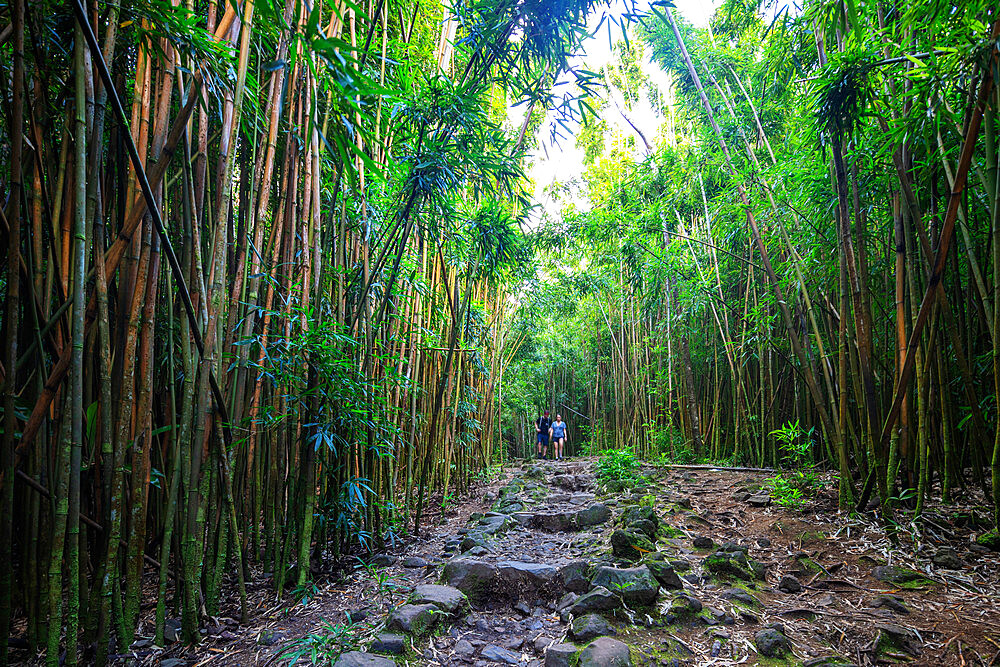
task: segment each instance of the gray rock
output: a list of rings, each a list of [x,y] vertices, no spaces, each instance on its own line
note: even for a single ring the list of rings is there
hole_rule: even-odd
[[[725,551],[721,549],[703,559],[703,568],[710,573],[725,578],[730,578],[745,581],[751,581],[757,578],[762,578],[764,568],[755,562],[748,559],[744,551]]]
[[[612,547],[612,552],[615,557],[625,560],[635,561],[640,559],[644,553],[655,551],[655,547],[644,534],[633,531],[618,529],[612,533],[610,540]]]
[[[488,549],[488,544],[485,536],[482,532],[475,531],[467,534],[460,543],[460,549],[463,553],[477,547]]]
[[[607,621],[597,614],[588,614],[581,617],[574,619],[570,631],[571,635],[575,641],[585,642],[600,636],[607,636],[616,634],[615,630]]]
[[[670,564],[676,572],[687,572],[691,570],[691,565],[689,561],[683,560],[672,560],[668,562],[671,563]]]
[[[374,652],[395,655],[399,655],[405,652],[405,638],[403,635],[391,633],[383,633],[378,635],[376,639],[370,646],[370,650]]]
[[[759,547],[766,548],[771,546],[771,540],[765,537],[761,537],[756,540]]]
[[[559,568],[559,574],[561,575],[563,588],[568,591],[576,593],[584,593],[591,589],[590,577],[588,575],[590,569],[590,564],[585,561],[574,561]]]
[[[699,536],[694,538],[692,543],[695,548],[704,549],[710,549],[714,547],[714,541],[710,537],[704,536]]]
[[[909,610],[905,605],[901,599],[896,596],[890,595],[878,595],[872,603],[872,606],[878,608],[885,608],[899,614],[910,614]]]
[[[184,667],[188,664],[187,660],[178,658],[168,658],[159,662],[160,667]]]
[[[770,496],[761,494],[763,495],[758,495],[750,496],[746,501],[747,504],[753,507],[767,507],[771,505],[772,500]]]
[[[595,586],[602,586],[615,593],[620,594],[627,604],[649,605],[656,601],[659,589],[659,584],[645,564],[634,568],[624,568],[598,567],[592,582]]]
[[[563,532],[572,531],[576,529],[575,513],[569,512],[547,512],[534,514],[532,518],[532,525],[546,532]]]
[[[878,566],[872,569],[872,576],[877,580],[898,585],[902,584],[926,582],[926,577],[920,573],[909,569],[895,566]]]
[[[571,664],[579,649],[575,645],[566,643],[552,645],[545,649],[544,667],[570,667]]]
[[[611,512],[606,504],[598,503],[584,509],[578,510],[575,515],[576,524],[579,528],[603,524],[609,520],[611,516]]]
[[[417,635],[422,635],[430,632],[437,624],[441,615],[440,610],[433,604],[404,604],[396,609],[390,616],[387,625],[388,630],[396,630]]]
[[[396,561],[396,557],[382,553],[381,553],[374,556],[369,562],[371,564],[380,567],[392,566]]]
[[[181,638],[181,630],[182,624],[180,619],[172,618],[170,619],[166,619],[164,627],[164,639],[166,642],[173,643],[179,641]]]
[[[557,602],[556,606],[556,610],[560,611],[569,607],[579,599],[579,595],[573,592],[568,592]]]
[[[683,589],[683,583],[672,565],[665,561],[663,554],[658,553],[652,555],[643,561],[644,565],[648,568],[650,572],[657,581],[663,588],[671,590],[678,590]]]
[[[434,584],[423,584],[416,587],[411,598],[411,604],[432,604],[441,610],[451,614],[461,611],[467,605],[467,596],[461,591],[454,587]]]
[[[359,651],[352,651],[340,655],[334,664],[335,667],[395,667],[394,660]]]
[[[599,637],[592,642],[580,653],[579,662],[579,667],[631,667],[632,663],[628,646],[622,642],[608,637]]]
[[[479,546],[475,546],[463,553],[463,556],[478,558],[479,557],[485,556],[491,553],[489,549],[485,547]]]
[[[570,606],[569,611],[575,617],[594,612],[610,611],[622,607],[622,600],[616,595],[603,586],[598,586],[589,592],[581,596]]]
[[[496,662],[500,662],[512,665],[518,665],[520,662],[520,655],[509,650],[492,644],[483,648],[480,654],[482,658]]]
[[[703,607],[702,602],[691,596],[682,594],[678,594],[672,600],[670,609],[670,613],[679,618],[688,618],[697,615],[702,611]]]
[[[878,651],[887,650],[902,651],[914,657],[919,657],[922,643],[918,635],[912,630],[895,624],[881,623],[876,623],[875,627],[879,632],[876,644]]]
[[[802,590],[802,586],[798,579],[790,575],[784,575],[781,579],[777,587],[779,591],[790,594],[798,593]]]
[[[476,604],[480,604],[495,594],[497,583],[497,567],[490,563],[467,558],[456,558],[445,565],[443,575],[444,580],[450,585],[465,593],[469,600]]]
[[[955,550],[947,548],[942,548],[935,553],[932,559],[933,564],[941,568],[955,570],[965,569],[966,563],[960,558]]]
[[[752,607],[760,607],[761,605],[760,601],[754,596],[745,590],[738,588],[731,588],[724,590],[721,594],[721,598],[732,600],[740,604]]]
[[[454,645],[454,650],[457,655],[465,657],[470,657],[474,654],[475,650],[471,643],[467,640],[461,639]]]
[[[787,653],[791,653],[791,646],[787,637],[776,629],[770,628],[766,628],[755,633],[754,642],[760,655],[772,658],[781,658]]]
[[[402,563],[403,568],[409,568],[413,569],[426,567],[429,564],[428,561],[418,556],[410,556],[405,559]]]
[[[534,595],[553,595],[561,588],[562,580],[558,570],[553,565],[512,561],[506,561],[497,564],[499,591],[510,597],[529,594]]]

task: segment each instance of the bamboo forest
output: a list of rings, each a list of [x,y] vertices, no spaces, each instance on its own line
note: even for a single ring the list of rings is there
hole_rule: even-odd
[[[0,0],[0,237],[2,436],[0,447],[0,665],[524,665],[528,667],[687,665],[1000,665],[1000,4],[980,0]]]

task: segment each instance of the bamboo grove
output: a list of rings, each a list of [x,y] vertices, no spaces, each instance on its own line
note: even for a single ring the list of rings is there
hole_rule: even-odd
[[[275,594],[308,595],[313,578],[428,523],[455,489],[464,489],[501,456],[496,398],[510,333],[511,290],[532,262],[519,225],[527,207],[523,158],[542,114],[578,115],[578,96],[552,94],[552,82],[569,75],[584,92],[591,74],[570,67],[596,3],[473,2],[450,5],[402,0],[306,2],[301,0],[69,2],[15,0],[0,8],[3,142],[3,420],[0,532],[0,664],[42,655],[49,664],[103,664],[128,648],[147,609],[155,607],[155,640],[162,644],[166,617],[180,617],[184,641],[196,643],[204,621],[223,612],[247,620],[247,581],[265,576]],[[512,127],[506,110],[518,103],[529,111]]]
[[[527,287],[528,313],[512,325],[518,342],[502,414],[515,425],[540,405],[557,405],[578,425],[584,449],[631,448],[640,456],[778,466],[793,462],[783,444],[805,443],[807,461],[839,472],[841,507],[864,507],[877,500],[890,520],[895,507],[919,516],[927,498],[964,499],[994,514],[1000,497],[1000,430],[997,419],[998,301],[1000,294],[1000,192],[998,188],[998,11],[988,2],[808,2],[803,9],[731,0],[717,8],[710,26],[696,31],[676,14],[655,6],[602,71],[608,93],[593,102],[604,107],[576,137],[589,165],[579,183],[564,183],[558,212],[549,212],[537,233],[543,270]],[[637,126],[628,113],[645,98],[652,101],[658,126]],[[671,85],[657,86],[644,60],[662,69]],[[557,324],[539,324],[530,313],[549,312]],[[617,130],[606,119],[620,114],[627,123]]]

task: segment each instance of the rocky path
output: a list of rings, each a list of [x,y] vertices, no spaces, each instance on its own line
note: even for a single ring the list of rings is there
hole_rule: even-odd
[[[335,661],[340,667],[410,665],[578,667],[677,665],[803,665],[807,667],[881,664],[1000,665],[1000,592],[998,556],[971,541],[973,527],[954,512],[930,513],[926,540],[911,557],[912,546],[893,549],[883,530],[869,520],[838,514],[831,494],[821,495],[800,512],[776,507],[760,488],[765,475],[730,471],[649,469],[641,481],[615,494],[596,485],[592,460],[528,463],[511,470],[498,488],[460,506],[431,536],[384,557],[343,584],[319,591],[311,604],[278,616],[251,640],[233,642],[193,664],[286,664],[293,651],[352,649]]]

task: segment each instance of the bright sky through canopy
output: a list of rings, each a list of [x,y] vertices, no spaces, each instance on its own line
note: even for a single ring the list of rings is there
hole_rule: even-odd
[[[555,184],[564,184],[580,177],[584,171],[584,152],[575,146],[575,136],[563,136],[554,146],[551,142],[551,115],[538,130],[539,145],[530,158],[529,174],[535,185],[535,201],[551,213],[556,213],[560,206],[546,190]],[[606,22],[599,31],[585,43],[585,52],[580,58],[587,68],[596,72],[613,60],[612,46],[621,40],[621,30],[611,22]],[[648,100],[643,98],[630,109],[630,117],[653,144],[660,124],[664,120],[652,107]],[[712,0],[675,0],[676,9],[696,27],[704,27],[712,16],[716,2]],[[609,104],[602,114],[613,132],[636,137],[635,155],[645,152],[635,132],[613,105]],[[646,76],[663,91],[669,84],[668,79],[657,66],[644,57],[640,63]],[[523,117],[523,108],[511,109],[513,124],[518,125]],[[648,11],[648,4],[637,3],[639,11]],[[595,28],[600,16],[594,16],[591,28]],[[584,201],[573,198],[574,203],[584,206]]]

